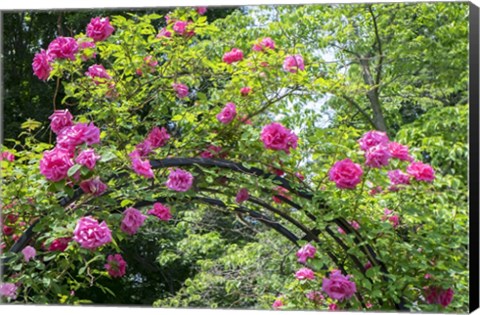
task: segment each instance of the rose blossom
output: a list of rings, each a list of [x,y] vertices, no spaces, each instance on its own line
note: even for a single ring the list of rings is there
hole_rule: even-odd
[[[392,157],[395,158],[406,161],[413,161],[413,158],[409,155],[409,151],[408,146],[402,145],[396,142],[392,142],[388,143],[388,148],[390,152]]]
[[[127,208],[124,212],[123,214],[124,216],[120,227],[122,231],[130,235],[134,235],[140,227],[141,226],[142,226],[144,222],[147,217],[144,215],[138,210],[134,208]]]
[[[305,245],[297,251],[296,255],[298,258],[298,262],[302,263],[306,263],[307,259],[310,258],[314,258],[316,252],[316,248],[310,244],[308,243]]]
[[[328,307],[329,307],[329,310],[334,311],[338,310],[338,305],[334,303],[330,303]]]
[[[351,298],[355,294],[356,290],[357,292],[355,283],[349,280],[350,279],[350,275],[344,276],[342,275],[340,270],[333,270],[330,274],[330,278],[323,278],[322,287],[323,291],[325,291],[332,299],[336,299],[342,301],[342,300]]]
[[[197,7],[196,10],[199,15],[204,15],[207,11],[207,7]]]
[[[146,178],[151,178],[154,176],[153,172],[151,168],[150,161],[148,160],[142,161],[139,157],[135,157],[131,159],[132,163],[132,167],[135,172],[135,173]]]
[[[349,222],[352,227],[356,230],[360,229],[360,226],[358,222],[354,220]]]
[[[48,56],[52,59],[69,59],[73,61],[75,60],[75,55],[78,51],[78,46],[77,42],[74,38],[70,37],[64,37],[60,36],[53,40],[49,45],[47,51]]]
[[[410,183],[410,176],[402,171],[397,169],[398,170],[394,170],[388,171],[388,177],[389,177],[392,184],[395,185],[403,184],[404,185],[409,185]]]
[[[426,287],[424,288],[425,292],[425,297],[427,301],[427,303],[432,304],[439,304],[444,308],[448,306],[451,302],[453,299],[454,291],[450,288],[446,290],[443,289],[438,287]]]
[[[170,208],[166,206],[161,203],[157,202],[158,203],[154,203],[153,208],[148,211],[147,214],[156,216],[158,218],[161,220],[166,221],[170,220],[172,217],[172,215],[170,211]]]
[[[170,135],[166,132],[168,131],[163,127],[162,128],[154,127],[148,135],[147,138],[151,143],[151,144],[154,149],[157,148],[165,146],[169,139],[170,139]]]
[[[200,155],[200,157],[205,158],[213,158],[217,156],[219,156],[218,155],[222,149],[220,146],[211,145],[209,146],[208,146],[207,150],[202,152]]]
[[[370,148],[376,146],[380,144],[388,145],[389,141],[389,139],[386,133],[385,132],[377,131],[367,131],[357,142],[359,143],[360,147],[363,151],[367,151]]]
[[[247,86],[246,87],[242,87],[240,90],[240,92],[242,96],[246,96],[250,94],[252,90],[252,88]]]
[[[55,182],[57,182],[67,177],[68,169],[74,164],[70,156],[70,152],[61,148],[56,147],[49,151],[44,151],[43,157],[40,161],[40,173],[46,177],[46,179]]]
[[[69,243],[71,240],[71,238],[69,237],[65,237],[61,238],[58,238],[54,240],[48,248],[48,251],[58,251],[63,252],[67,248]]]
[[[191,187],[194,179],[191,173],[188,172],[181,169],[174,169],[172,170],[171,170],[166,183],[167,188],[168,188],[175,191],[183,192],[188,191]]]
[[[228,124],[234,119],[237,114],[236,109],[236,107],[234,103],[228,102],[230,103],[227,103],[220,113],[216,116],[219,122],[220,122],[224,124]]]
[[[96,161],[100,159],[101,157],[102,156],[96,154],[94,149],[86,149],[82,151],[81,151],[79,155],[76,157],[75,162],[86,167],[91,170],[93,170],[96,164]]]
[[[0,284],[0,297],[5,297],[9,298],[13,300],[16,299],[17,295],[17,286],[13,283],[4,283]]]
[[[112,241],[111,232],[110,230],[104,221],[99,224],[97,220],[90,216],[80,218],[75,228],[73,240],[79,243],[82,248],[90,249],[94,249],[108,243]]]
[[[223,62],[228,63],[226,64],[231,64],[235,62],[241,61],[244,58],[243,53],[240,49],[236,48],[234,48],[230,51],[225,53],[223,57]]]
[[[389,152],[388,147],[382,144],[380,144],[375,146],[371,147],[366,151],[365,156],[366,160],[365,164],[370,167],[375,168],[380,168],[383,166],[389,165],[388,164],[391,157],[390,150]]]
[[[31,246],[26,246],[22,251],[22,253],[26,262],[30,262],[28,261],[36,256],[36,249]]]
[[[267,38],[263,38],[259,43],[253,44],[255,45],[251,48],[255,51],[262,51],[267,49],[275,49],[275,44],[273,40],[269,37],[265,37]]]
[[[107,189],[108,188],[106,184],[105,184],[100,180],[98,176],[95,177],[87,180],[82,181],[79,186],[83,191],[84,193],[91,194],[95,196],[99,196],[103,194]]]
[[[301,55],[297,54],[298,55],[290,55],[285,58],[283,65],[283,69],[288,72],[295,73],[299,70],[303,70],[305,69],[304,65],[304,61]]]
[[[245,188],[241,188],[237,193],[235,201],[240,204],[249,199],[249,193],[247,189]]]
[[[15,155],[8,151],[3,151],[2,153],[1,151],[0,157],[0,161],[2,160],[6,160],[10,162],[13,162],[15,159]]]
[[[177,33],[181,35],[183,35],[185,32],[187,26],[187,22],[185,21],[176,21],[173,26],[173,30]]]
[[[50,57],[46,51],[42,49],[40,53],[36,53],[33,59],[32,66],[34,74],[39,78],[39,79],[44,81],[48,79],[49,76],[52,69],[51,62],[52,61]]]
[[[446,307],[452,302],[454,294],[454,292],[450,287],[449,289],[441,291],[438,296],[438,304],[445,308]]]
[[[372,266],[371,262],[369,261],[368,260],[366,264],[365,262],[364,269],[366,270],[370,269]]]
[[[66,109],[64,110],[54,110],[54,113],[48,117],[51,120],[50,125],[51,130],[56,134],[57,134],[65,128],[73,125],[73,117],[70,112]]]
[[[397,228],[399,224],[400,219],[398,215],[393,215],[388,218],[388,219],[392,224],[394,228]]]
[[[14,229],[12,227],[5,225],[4,224],[2,228],[3,234],[3,235],[8,236],[12,235],[14,233]]]
[[[109,17],[105,18],[95,17],[97,18],[92,18],[90,22],[87,26],[86,32],[87,36],[91,38],[95,41],[102,41],[108,38],[114,31],[114,27],[110,24],[109,19]]]
[[[427,164],[425,164],[421,162],[412,162],[407,168],[407,173],[414,177],[417,181],[419,181],[432,182],[435,178],[435,172],[431,166]]]
[[[346,234],[346,232],[340,227],[338,227],[337,230],[340,234]]]
[[[284,305],[283,304],[283,303],[281,299],[276,299],[272,305],[272,308],[276,310],[277,310]]]
[[[100,129],[96,127],[93,123],[79,123],[62,129],[57,136],[57,145],[62,148],[70,150],[81,144],[85,143],[88,145],[96,144],[100,142]]]
[[[279,123],[272,123],[263,127],[261,134],[261,140],[264,144],[264,148],[275,150],[282,150],[289,154],[291,148],[296,149],[298,144],[298,137],[290,130]]]
[[[182,99],[188,96],[189,92],[188,86],[185,85],[180,83],[173,83],[172,86],[176,93],[178,98]]]
[[[295,277],[299,280],[307,280],[305,279],[314,280],[315,278],[314,272],[311,269],[307,268],[301,268],[295,273]]]
[[[130,157],[143,157],[141,158],[148,156],[148,154],[150,154],[153,148],[152,147],[151,141],[149,141],[148,139],[136,145],[134,152],[131,153]]]
[[[107,259],[107,263],[104,266],[110,276],[114,278],[125,276],[127,264],[124,260],[122,256],[120,254],[116,254],[114,255],[109,255]]]
[[[165,28],[162,28],[159,33],[158,33],[156,37],[157,39],[161,39],[162,37],[169,38],[172,36],[172,33]]]
[[[360,165],[352,162],[349,158],[339,161],[337,161],[329,171],[329,179],[335,182],[337,187],[341,189],[353,189],[361,182],[361,178],[363,174],[363,171]]]
[[[156,67],[158,65],[158,61],[154,60],[153,57],[154,56],[149,55],[144,58],[144,61],[147,65],[148,66],[152,68]],[[154,70],[153,68],[152,70]]]
[[[106,82],[103,80],[98,80],[95,78],[107,79],[107,80],[111,79],[111,77],[107,72],[103,65],[96,64],[89,67],[88,70],[85,74],[87,76],[91,77],[96,85]]]

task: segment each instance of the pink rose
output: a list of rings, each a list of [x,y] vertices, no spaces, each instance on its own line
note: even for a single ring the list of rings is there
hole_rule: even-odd
[[[302,263],[306,263],[307,259],[310,258],[314,258],[316,252],[316,248],[310,244],[308,243],[302,247],[297,251],[296,255],[298,258],[298,262]]]
[[[100,180],[98,176],[96,177],[82,181],[79,186],[81,186],[80,187],[84,193],[91,194],[95,196],[99,196],[103,194],[107,189],[108,188],[106,184],[105,184]]]
[[[305,279],[314,280],[315,278],[314,272],[311,269],[307,268],[301,268],[295,273],[295,277],[299,280],[307,280]]]
[[[320,301],[324,300],[324,296],[322,295],[320,291],[311,291],[305,294],[305,296],[310,300],[316,302],[320,302]]]
[[[417,181],[419,181],[432,182],[435,178],[435,172],[431,166],[427,164],[425,164],[421,162],[412,162],[407,168],[407,173],[414,177]]]
[[[230,103],[227,103],[220,113],[216,116],[218,120],[219,121],[224,124],[228,124],[234,119],[237,114],[236,109],[236,107],[234,103],[228,102]]]
[[[199,15],[204,15],[207,11],[207,7],[197,7],[196,10]]]
[[[267,38],[263,38],[259,43],[253,44],[255,45],[251,48],[255,51],[262,51],[267,49],[275,49],[275,44],[273,40],[269,37],[265,37]]]
[[[389,141],[387,134],[385,132],[375,131],[369,131],[363,135],[358,141],[360,147],[363,151],[367,151],[370,148],[379,145],[379,144],[388,145]]]
[[[176,21],[173,26],[173,30],[180,35],[183,35],[185,33],[187,25],[187,22],[185,21]]]
[[[106,83],[105,80],[98,80],[97,78],[110,80],[112,78],[111,77],[107,72],[103,65],[96,64],[89,67],[87,73],[86,71],[85,75],[91,77],[96,85],[103,84],[101,83]]]
[[[277,310],[283,306],[283,303],[281,299],[276,299],[272,305],[272,308],[276,310]]]
[[[68,245],[71,240],[71,238],[69,237],[65,237],[61,238],[58,238],[54,240],[48,248],[48,251],[52,252],[53,251],[57,251],[64,252],[68,246]]]
[[[99,224],[97,220],[90,216],[79,219],[73,233],[74,233],[73,241],[74,240],[79,243],[82,248],[91,249],[95,249],[99,247],[112,241],[111,232],[110,230],[104,221]]]
[[[66,178],[69,168],[74,165],[69,151],[61,148],[56,147],[49,151],[44,151],[43,157],[40,161],[40,173],[45,176],[47,180],[57,182]]]
[[[358,222],[354,220],[349,222],[352,227],[356,230],[360,229],[360,226]]]
[[[50,57],[46,51],[42,49],[40,53],[36,53],[33,59],[32,66],[34,74],[39,78],[39,79],[44,81],[48,79],[49,76],[52,69],[51,62],[52,61]]]
[[[17,298],[17,286],[13,283],[3,283],[1,284],[0,285],[0,297],[4,297],[9,298],[13,300]]]
[[[283,65],[283,69],[288,72],[295,73],[299,70],[303,70],[305,69],[304,65],[304,61],[301,55],[297,54],[298,55],[290,55],[285,58]]]
[[[394,170],[388,171],[388,177],[389,177],[392,184],[395,185],[409,185],[410,183],[410,176],[402,171],[397,169],[398,170]]]
[[[432,275],[427,273],[428,274],[425,274],[424,278],[427,279],[431,279],[432,277]]]
[[[156,37],[157,39],[161,39],[162,37],[169,38],[172,36],[172,33],[165,28],[162,28],[159,33],[158,33]]]
[[[31,246],[26,246],[22,251],[22,253],[26,262],[28,262],[33,258],[36,256],[36,249]]]
[[[233,48],[231,51],[227,52],[223,55],[223,62],[228,63],[226,64],[231,64],[235,62],[241,61],[244,58],[243,53],[240,49],[236,48]]]
[[[96,161],[100,159],[101,157],[102,156],[96,154],[94,149],[86,149],[80,152],[80,153],[75,160],[75,162],[86,167],[91,170],[93,170],[96,164]]]
[[[52,59],[69,59],[73,61],[75,60],[75,55],[78,51],[78,46],[77,42],[74,38],[70,37],[62,37],[60,36],[53,40],[49,45],[47,51],[48,56]]]
[[[334,311],[338,310],[338,305],[334,303],[330,303],[328,307],[329,307],[329,310]]]
[[[120,254],[117,254],[113,255],[109,255],[107,259],[107,263],[104,266],[110,276],[114,278],[118,278],[124,276],[126,272],[127,263],[126,263],[123,258]]]
[[[338,227],[337,230],[340,234],[346,234],[346,233],[342,228]]]
[[[363,174],[363,171],[360,165],[352,162],[349,158],[342,160],[335,163],[329,172],[329,179],[335,182],[337,187],[341,189],[353,189],[361,182],[361,178]]]
[[[251,87],[245,86],[247,87],[242,87],[240,90],[241,95],[243,96],[247,96],[251,93],[252,89]]]
[[[147,138],[151,143],[151,144],[154,149],[157,148],[165,146],[169,139],[170,139],[170,135],[166,132],[168,131],[163,127],[162,128],[154,127],[148,135]]]
[[[154,203],[153,208],[148,211],[147,214],[156,216],[158,218],[161,220],[165,221],[169,221],[172,217],[172,215],[170,211],[170,208],[166,206],[161,203],[157,202],[158,203]]]
[[[152,151],[153,150],[151,141],[150,141],[147,139],[137,145],[136,146],[135,152],[139,155],[137,156],[143,158],[149,155]],[[133,155],[135,156],[134,152]]]
[[[219,146],[209,145],[211,146],[208,146],[207,150],[202,152],[200,155],[200,157],[205,158],[212,158],[217,157],[220,152],[221,152],[222,148]]]
[[[368,260],[366,264],[365,262],[364,269],[366,270],[370,269],[372,266],[371,262],[369,261]]]
[[[10,162],[13,162],[15,159],[15,155],[8,151],[3,151],[2,153],[1,151],[0,157],[0,161],[2,160],[6,160]]]
[[[389,144],[388,142],[388,148],[390,152],[392,157],[395,158],[406,161],[411,161],[412,163],[413,159],[409,154],[409,150],[408,146],[402,145],[398,143],[394,142],[390,142]]]
[[[114,27],[110,24],[109,19],[108,17],[106,18],[95,17],[97,18],[92,18],[90,22],[87,26],[86,33],[88,37],[92,38],[95,42],[100,41],[102,41],[108,38],[114,31]]]
[[[152,68],[156,67],[158,65],[158,61],[154,60],[153,56],[149,55],[144,58],[144,63],[145,61],[146,65]]]
[[[350,276],[343,276],[339,270],[333,270],[330,274],[330,278],[324,278],[322,284],[322,288],[332,299],[336,299],[340,301],[351,298],[355,294],[356,290],[356,286],[354,282],[350,280]]]
[[[301,172],[296,172],[295,175],[300,181],[304,181],[305,180],[305,176],[300,173]]]
[[[142,161],[139,157],[135,157],[131,159],[132,163],[132,167],[135,172],[135,173],[146,178],[151,178],[154,176],[153,172],[151,168],[150,161],[148,160]]]
[[[124,216],[120,227],[122,231],[130,235],[134,235],[137,231],[143,224],[145,220],[147,217],[144,215],[138,210],[134,208],[127,208],[124,212],[123,214]]]
[[[56,134],[57,134],[65,128],[73,125],[73,117],[70,112],[66,109],[64,110],[55,110],[53,114],[49,116],[50,121],[51,119],[50,127],[52,131]]]
[[[168,188],[175,191],[183,192],[188,191],[191,187],[193,182],[193,178],[192,174],[188,172],[181,169],[173,169],[175,170],[171,170],[166,183],[167,188]]]
[[[380,168],[383,166],[389,165],[388,164],[391,157],[390,150],[389,152],[388,147],[382,144],[380,144],[375,146],[371,147],[366,151],[365,156],[366,160],[365,164],[370,167],[375,168]]]
[[[399,216],[397,215],[393,215],[388,218],[388,219],[392,224],[394,228],[397,228],[399,224],[400,220]]]
[[[85,143],[88,145],[96,144],[100,142],[100,129],[96,127],[93,123],[77,123],[77,124],[63,128],[57,136],[57,143],[59,147],[70,150],[74,149],[78,145]]]
[[[278,150],[282,150],[289,154],[291,148],[296,149],[298,144],[298,137],[290,130],[279,123],[272,123],[263,127],[261,134],[261,141],[263,142],[266,149]]]
[[[12,235],[14,233],[14,229],[12,227],[5,225],[4,224],[2,228],[3,234],[3,235],[8,236]]]
[[[246,188],[242,188],[237,192],[236,199],[235,198],[237,204],[238,203],[240,204],[249,199],[249,193],[247,189]]]
[[[188,96],[189,92],[188,86],[185,85],[180,83],[173,83],[172,86],[176,93],[178,98],[182,99]]]
[[[441,291],[438,296],[438,304],[445,308],[446,307],[452,302],[454,294],[454,292],[450,287],[449,289]]]

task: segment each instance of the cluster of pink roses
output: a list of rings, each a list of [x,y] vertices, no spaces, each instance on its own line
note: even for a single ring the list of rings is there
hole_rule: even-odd
[[[410,162],[407,168],[407,174],[399,170],[392,170],[387,173],[389,177],[392,185],[391,190],[397,190],[399,185],[409,185],[412,177],[418,181],[432,182],[435,177],[435,173],[433,169],[430,165],[419,162],[414,162],[414,159],[409,154],[407,146],[394,142],[390,142],[385,132],[375,131],[369,131],[362,136],[358,141],[360,147],[365,153],[365,164],[370,167],[375,168],[380,168],[388,165],[391,158],[395,158],[404,161]],[[361,181],[363,170],[359,164],[353,162],[349,159],[345,159],[335,163],[329,172],[329,179],[337,184],[335,185],[341,189],[354,189]],[[378,189],[372,192],[372,194],[376,193]]]
[[[100,157],[93,148],[85,148],[79,152],[76,159],[77,147],[84,144],[89,145],[100,143],[100,130],[92,123],[80,123],[74,124],[73,117],[68,110],[56,110],[49,118],[51,121],[50,127],[53,132],[57,134],[57,143],[54,149],[44,152],[43,157],[40,162],[40,172],[50,181],[56,182],[68,178],[68,171],[74,164],[74,162],[87,168],[93,170]],[[80,186],[84,192],[93,194],[97,196],[103,193],[107,187],[97,176],[80,182]],[[78,171],[72,176],[75,181],[80,181],[80,172]]]
[[[81,49],[90,48],[94,48],[96,44],[81,39],[78,41],[71,37],[67,37],[59,36],[48,45],[47,51],[42,49],[40,52],[35,54],[32,64],[34,74],[41,80],[47,80],[52,69],[52,63],[57,59],[68,59],[73,61],[76,59],[75,54]],[[113,33],[114,29],[111,25],[108,18],[103,18],[97,17],[91,19],[90,23],[87,26],[86,33],[88,37],[94,40],[94,42],[105,40]],[[82,60],[86,60],[90,56],[82,55]],[[96,69],[89,70],[89,73],[94,73]],[[100,73],[105,76],[105,72],[99,69]]]
[[[13,300],[17,298],[17,290],[18,288],[16,284],[12,283],[1,283],[0,286],[0,297],[5,297]]]
[[[15,158],[14,154],[8,151],[2,151],[0,155],[0,161],[5,160],[11,162],[12,162],[16,159]]]
[[[145,158],[155,149],[165,146],[170,138],[170,136],[165,128],[154,127],[148,135],[146,139],[142,142],[136,146],[135,150],[130,153],[129,156],[131,159],[133,169],[137,174],[142,176],[146,178],[150,178],[154,176],[150,163],[148,159],[142,160]]]

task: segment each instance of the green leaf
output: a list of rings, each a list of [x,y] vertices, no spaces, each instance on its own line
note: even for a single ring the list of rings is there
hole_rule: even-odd
[[[69,177],[73,177],[78,170],[82,167],[82,165],[76,164],[69,168],[69,169],[67,173],[67,174]]]

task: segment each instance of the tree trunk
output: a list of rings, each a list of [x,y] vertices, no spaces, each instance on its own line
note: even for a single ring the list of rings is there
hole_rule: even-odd
[[[372,88],[367,92],[367,96],[370,102],[371,107],[373,111],[373,122],[377,130],[387,132],[387,128],[381,107],[378,92],[378,88],[375,84],[374,80],[370,71],[369,63],[368,59],[361,59],[360,61],[362,68],[362,72],[363,78],[365,83],[369,85]]]

